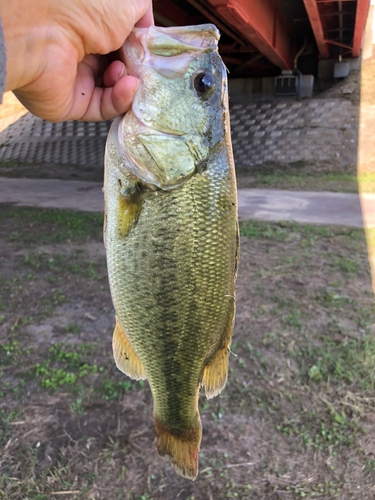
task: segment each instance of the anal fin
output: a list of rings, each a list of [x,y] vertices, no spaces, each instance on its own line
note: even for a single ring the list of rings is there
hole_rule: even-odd
[[[226,384],[228,375],[228,363],[230,351],[230,346],[234,323],[235,309],[235,302],[233,296],[233,303],[229,315],[222,343],[212,359],[205,367],[203,373],[202,384],[205,388],[205,394],[208,400],[218,395],[222,391]]]
[[[147,379],[142,364],[129,342],[117,316],[116,317],[116,324],[113,336],[112,346],[115,362],[118,369],[133,379],[138,380]]]

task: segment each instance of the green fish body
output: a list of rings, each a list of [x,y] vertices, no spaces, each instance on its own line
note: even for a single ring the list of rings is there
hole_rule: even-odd
[[[198,454],[201,438],[201,426],[198,407],[200,386],[204,385],[207,398],[215,396],[223,389],[227,379],[229,350],[235,314],[235,284],[238,256],[237,196],[229,124],[226,70],[217,52],[218,30],[212,25],[188,27],[135,29],[124,46],[125,61],[130,73],[140,79],[131,110],[123,117],[115,119],[108,137],[106,149],[104,190],[106,211],[104,235],[111,292],[117,318],[113,341],[114,356],[118,368],[134,379],[148,379],[154,402],[154,415],[158,454],[170,456],[177,473],[194,480],[198,471]]]

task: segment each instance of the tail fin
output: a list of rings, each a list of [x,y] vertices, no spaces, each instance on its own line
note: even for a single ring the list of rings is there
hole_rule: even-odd
[[[198,455],[202,434],[202,429],[199,414],[197,411],[197,426],[180,434],[173,434],[154,418],[157,440],[157,450],[160,456],[169,456],[172,461],[172,465],[177,473],[186,479],[195,480],[198,473]]]

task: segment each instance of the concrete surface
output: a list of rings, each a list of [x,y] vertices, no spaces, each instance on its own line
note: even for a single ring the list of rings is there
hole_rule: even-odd
[[[277,221],[282,220],[303,223],[334,224],[357,227],[363,226],[359,195],[327,192],[297,192],[266,189],[242,189],[238,191],[239,205],[239,215],[241,219],[249,219],[269,221]],[[103,212],[103,201],[102,184],[96,182],[66,181],[51,179],[22,179],[0,178],[0,203],[9,203],[20,206],[67,209],[94,212]],[[363,195],[367,202],[369,207],[375,207],[375,194]],[[375,227],[375,208],[368,215],[368,227]]]
[[[358,195],[354,194],[323,192],[305,192],[265,189],[241,189],[239,193],[239,215],[241,219],[252,219],[268,221],[277,221],[282,220],[310,224],[333,224],[357,227],[363,227],[363,223],[360,200]],[[375,195],[364,195],[371,198],[375,202]],[[371,221],[375,222],[374,213]]]
[[[56,179],[24,179],[0,178],[0,203],[10,203],[16,206],[24,206],[46,208],[68,209],[73,210],[93,212],[99,212],[103,211],[103,202],[102,183],[82,181],[64,181]]]
[[[230,107],[234,157],[237,170],[247,169],[253,165],[268,162],[286,163],[300,161],[333,161],[346,165],[356,165],[359,106],[341,98],[296,100],[283,100],[236,103],[234,99]],[[0,166],[6,166],[6,162],[34,164],[52,163],[62,165],[84,165],[101,173],[103,168],[104,149],[110,122],[81,122],[73,121],[53,124],[40,119],[29,113],[0,133]]]
[[[258,102],[243,104],[233,104],[230,109],[231,115],[231,126],[233,147],[236,169],[240,171],[252,165],[267,162],[287,163],[299,161],[333,161],[343,164],[355,165],[357,152],[359,110],[358,106],[347,100],[335,98],[328,99],[314,99],[301,101],[267,102]]]

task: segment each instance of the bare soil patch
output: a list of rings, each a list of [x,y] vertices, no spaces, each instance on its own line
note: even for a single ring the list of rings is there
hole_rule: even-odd
[[[315,94],[314,98],[321,98],[325,99],[330,98],[337,98],[346,99],[350,101],[354,104],[359,104],[361,97],[361,92],[362,74],[361,70],[355,70],[350,72],[349,76],[343,79],[336,79],[336,81],[333,80],[331,86],[325,90],[316,94]]]
[[[202,394],[200,404],[203,429],[199,478],[193,483],[177,476],[167,461],[156,454],[151,397],[148,384],[129,380],[114,367],[111,348],[114,313],[108,289],[104,256],[101,245],[101,216],[46,210],[9,209],[1,211],[0,252],[0,393],[0,494],[6,499],[65,499],[197,500],[238,498],[243,500],[316,498],[365,499],[374,498],[375,438],[374,360],[375,356],[373,300],[364,232],[356,229],[249,222],[241,226],[241,261],[238,280],[237,314],[228,385],[220,396],[208,402]]]

